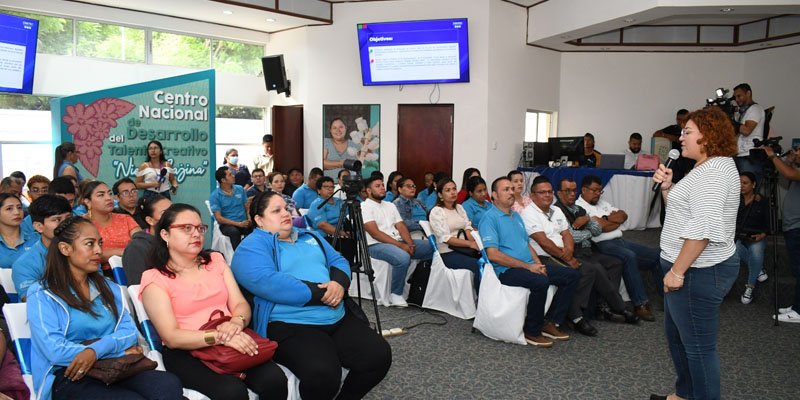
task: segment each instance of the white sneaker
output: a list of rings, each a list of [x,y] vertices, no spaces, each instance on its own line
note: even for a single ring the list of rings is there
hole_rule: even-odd
[[[763,268],[760,272],[760,273],[757,278],[758,283],[759,282],[763,282],[767,280],[768,279],[768,275]]]
[[[793,310],[792,306],[791,306],[784,308],[778,308],[779,314],[786,314],[792,312]]]
[[[398,307],[407,307],[408,305],[405,299],[400,295],[395,294],[391,293],[389,297],[389,301],[391,306]]]
[[[794,311],[792,311],[785,314],[779,314],[778,316],[778,320],[782,322],[796,323],[800,323],[800,314]]]
[[[741,303],[747,305],[745,304],[749,304],[752,302],[753,294],[753,287],[747,286],[746,286],[744,292],[741,297]]]

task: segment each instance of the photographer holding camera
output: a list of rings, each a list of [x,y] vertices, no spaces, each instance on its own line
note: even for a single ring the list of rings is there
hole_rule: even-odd
[[[757,147],[754,143],[755,139],[763,139],[765,114],[764,109],[758,104],[753,101],[752,91],[750,85],[745,82],[734,87],[734,97],[739,108],[739,116],[736,121],[738,127],[737,144],[738,148],[735,160],[737,168],[740,172],[748,171],[754,173],[759,181],[761,177],[763,166],[761,160],[754,160],[750,155],[750,150]]]
[[[778,321],[796,323],[800,322],[800,283],[800,146],[794,148],[788,152],[786,161],[776,154],[774,149],[770,146],[764,146],[763,148],[767,155],[768,160],[772,162],[779,174],[791,182],[783,203],[783,229],[789,263],[796,280],[793,304],[786,308],[779,308]]]

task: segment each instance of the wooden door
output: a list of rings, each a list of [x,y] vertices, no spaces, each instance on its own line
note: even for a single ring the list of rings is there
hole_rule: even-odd
[[[425,172],[444,172],[452,176],[453,150],[453,128],[454,104],[400,104],[398,108],[398,141],[397,170],[412,178],[417,185],[418,191],[423,189]]]
[[[273,136],[274,154],[274,170],[286,173],[292,168],[298,168],[306,173],[304,166],[303,115],[303,105],[298,105],[294,106],[272,106],[272,116],[271,131]]]

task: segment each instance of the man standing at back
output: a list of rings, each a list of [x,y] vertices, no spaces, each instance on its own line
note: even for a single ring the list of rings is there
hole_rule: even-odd
[[[550,339],[568,340],[569,336],[560,330],[557,325],[563,324],[581,275],[577,270],[550,265],[543,264],[530,244],[523,220],[519,214],[510,209],[515,201],[512,182],[506,177],[501,177],[492,182],[492,195],[494,207],[487,211],[480,221],[479,230],[488,257],[501,283],[510,286],[524,287],[530,290],[523,330],[526,342],[537,347],[552,347],[553,343]],[[545,323],[545,306],[548,288],[552,284],[559,287],[546,317],[549,322]]]
[[[270,134],[264,134],[262,140],[262,144],[264,149],[264,153],[257,156],[254,161],[254,166],[253,170],[260,169],[262,170],[265,176],[272,172],[274,167],[273,152],[273,136]]]
[[[738,136],[737,140],[738,150],[737,156],[735,160],[737,168],[740,172],[748,171],[754,173],[759,182],[763,168],[761,160],[752,160],[749,154],[750,150],[755,148],[754,139],[763,140],[765,114],[763,108],[758,104],[753,101],[753,95],[750,85],[746,83],[738,84],[734,89],[734,97],[739,107],[738,128]]]

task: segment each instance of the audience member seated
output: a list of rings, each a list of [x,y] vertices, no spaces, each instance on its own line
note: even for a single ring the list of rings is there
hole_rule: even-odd
[[[660,250],[621,239],[623,234],[619,226],[627,220],[627,214],[623,211],[600,199],[603,192],[600,177],[593,175],[588,175],[582,179],[581,196],[575,203],[586,210],[591,219],[599,223],[603,233],[593,238],[601,253],[621,259],[624,263],[623,276],[627,291],[634,306],[634,313],[644,321],[655,321],[647,296],[642,278],[639,272],[639,268],[650,270],[653,274],[657,291],[662,289],[662,277],[660,266]]]
[[[153,196],[158,194],[171,199],[171,195],[176,193],[179,185],[175,176],[175,170],[165,158],[162,143],[156,140],[151,140],[146,147],[148,156],[146,161],[141,164],[136,174],[136,185],[138,189],[144,190],[143,197]]]
[[[298,216],[299,214],[295,203],[291,196],[286,194],[285,191],[286,182],[284,174],[278,171],[274,171],[268,175],[268,179],[270,186],[270,190],[275,192],[280,193],[284,200],[287,204],[287,208],[292,216]]]
[[[424,181],[425,185],[424,189],[420,190],[417,195],[417,199],[421,201],[427,206],[433,207],[438,199],[438,195],[436,191],[435,183],[434,178],[434,174],[430,172],[426,172],[424,176]]]
[[[334,192],[334,183],[332,178],[324,176],[315,181],[318,192],[318,198],[312,202],[307,214],[307,218],[310,222],[311,226],[307,227],[327,236],[334,236],[335,231],[338,224],[341,208],[343,204],[342,200],[332,196]]]
[[[399,195],[399,191],[398,182],[405,176],[399,171],[394,171],[389,174],[387,181],[388,182],[386,196],[384,200],[388,202],[393,202]]]
[[[605,273],[597,275],[596,290],[603,297],[598,300],[597,308],[600,314],[607,320],[617,322],[636,323],[640,318],[628,310],[619,292],[623,266],[621,259],[600,253],[592,247],[592,238],[601,234],[602,229],[598,222],[590,218],[585,209],[575,204],[577,195],[577,183],[569,177],[561,180],[555,205],[563,212],[569,225],[569,230],[574,242],[574,248],[573,253],[578,260],[585,264],[590,263],[596,263],[604,269]],[[588,302],[580,305],[583,309],[587,308]]]
[[[414,182],[411,178],[407,177],[399,180],[397,184],[399,190],[398,195],[392,202],[398,210],[403,221],[410,232],[423,232],[419,222],[428,220],[428,215],[429,209],[419,200],[415,198],[416,190],[416,186]]]
[[[626,169],[633,169],[640,154],[646,154],[648,152],[642,151],[642,138],[641,133],[635,132],[630,135],[628,142],[628,146],[624,152],[625,158],[623,168]]]
[[[241,241],[242,236],[249,232],[250,223],[246,216],[245,204],[247,199],[243,187],[235,184],[235,179],[226,165],[217,169],[215,173],[215,177],[218,183],[218,187],[211,193],[209,201],[211,210],[219,226],[221,233],[230,238],[231,246],[235,250]]]
[[[117,181],[112,187],[114,198],[118,205],[114,208],[113,213],[126,214],[132,217],[137,224],[143,229],[147,229],[149,227],[141,215],[140,210],[137,206],[139,198],[138,195],[138,191],[133,180],[126,177]]]
[[[149,316],[164,344],[163,357],[166,369],[177,374],[184,386],[204,394],[212,399],[248,399],[248,388],[253,390],[261,399],[284,399],[288,396],[286,376],[276,363],[269,361],[245,371],[244,380],[232,375],[216,373],[191,354],[191,350],[218,345],[230,347],[245,355],[254,356],[257,349],[256,342],[242,330],[251,322],[251,309],[239,288],[229,267],[220,253],[203,250],[204,234],[207,230],[197,209],[187,204],[174,204],[167,209],[156,226],[152,252],[149,260],[152,267],[142,274],[140,297]],[[232,320],[221,324],[214,330],[200,330],[215,310],[220,310]]]
[[[106,279],[96,270],[102,254],[100,234],[90,221],[81,217],[69,217],[58,226],[48,252],[47,266],[43,280],[30,286],[28,290],[28,318],[31,330],[31,363],[34,387],[38,389],[38,397],[44,399],[182,399],[182,388],[180,380],[169,372],[149,370],[109,385],[86,375],[97,359],[121,357],[128,354],[142,353],[142,348],[137,345],[138,331],[126,307],[122,288]]]
[[[467,190],[470,197],[463,203],[463,207],[469,219],[476,228],[480,223],[483,216],[492,206],[488,199],[488,192],[486,184],[483,178],[476,176],[469,179],[467,183]]]
[[[48,191],[47,193],[61,197],[67,200],[71,205],[74,208],[77,199],[76,188],[73,184],[73,181],[68,177],[58,177],[53,179],[48,186]]]
[[[273,171],[274,166],[273,151],[273,135],[269,134],[265,134],[262,138],[262,145],[264,149],[264,152],[256,157],[254,161],[254,165],[253,174],[256,169],[261,169],[264,174],[267,174]]]
[[[27,194],[28,198],[31,203],[41,196],[47,193],[48,189],[48,186],[51,181],[47,177],[40,175],[34,175],[28,180],[27,185]]]
[[[529,196],[524,195],[524,177],[523,173],[517,170],[512,170],[507,175],[507,177],[510,181],[513,188],[514,202],[511,208],[514,212],[519,213],[526,207],[532,203],[532,202]]]
[[[245,239],[235,253],[231,266],[237,282],[254,295],[255,311],[253,318],[253,329],[279,343],[274,360],[290,369],[300,380],[299,391],[302,399],[361,399],[382,380],[391,366],[391,349],[388,343],[366,323],[347,311],[342,303],[350,283],[350,264],[324,240],[311,231],[293,229],[290,215],[282,198],[271,191],[255,196],[249,214],[256,229]],[[350,370],[340,390],[342,368]]]
[[[324,175],[320,168],[314,167],[309,173],[306,183],[301,186],[291,194],[297,208],[302,209],[308,209],[313,201],[319,196],[316,190],[316,181]]]
[[[338,174],[337,181],[334,190],[336,194],[335,198],[338,198],[342,200],[346,200],[346,194],[344,190],[344,179],[350,176],[350,171],[346,169],[341,169]]]
[[[110,270],[108,259],[113,256],[122,256],[125,248],[135,233],[142,230],[130,215],[113,213],[113,199],[111,191],[105,183],[98,181],[89,181],[84,187],[82,199],[87,209],[86,217],[94,223],[103,240],[103,250],[101,260],[103,270]]]
[[[580,166],[585,167],[595,168],[599,168],[601,164],[601,160],[602,156],[600,152],[595,149],[595,139],[593,134],[587,132],[584,136],[584,152],[581,158],[580,162]]]
[[[21,200],[21,194],[23,186],[21,182],[18,178],[12,176],[8,176],[0,180],[0,193],[5,193],[10,194],[16,197]]]
[[[283,177],[288,180],[283,191],[283,193],[289,196],[293,196],[294,192],[301,186],[303,185],[303,180],[304,178],[302,170],[295,168],[291,168],[288,172],[288,176]]]
[[[24,194],[24,190],[27,179],[24,173],[20,171],[13,171],[8,177],[14,178],[19,186],[19,190],[17,192],[16,188],[11,192],[18,193],[25,215],[27,216],[27,209],[30,204],[30,202]]]
[[[457,200],[457,204],[462,204],[466,201],[469,196],[467,188],[469,179],[475,176],[480,177],[481,175],[480,171],[476,168],[470,167],[465,170],[463,174],[462,183],[461,187],[458,193]]]
[[[122,254],[122,262],[124,271],[129,285],[136,285],[140,283],[143,272],[151,266],[147,262],[148,257],[155,240],[156,226],[165,210],[172,205],[171,199],[158,195],[138,200],[137,208],[149,227],[144,230],[137,232],[133,235],[132,239]]]
[[[763,282],[769,277],[763,269],[767,232],[769,232],[769,206],[767,200],[757,193],[756,186],[756,177],[751,171],[740,172],[741,198],[737,215],[736,232],[736,247],[740,261],[746,264],[748,268],[748,278],[741,299],[742,304],[750,304],[753,299],[753,291],[757,282]]]
[[[63,176],[71,176],[75,178],[78,183],[84,180],[78,168],[73,164],[78,161],[78,155],[74,143],[70,142],[64,142],[56,147],[54,158],[55,159],[53,175],[54,179]]]
[[[0,268],[11,268],[13,263],[23,254],[31,249],[39,239],[38,234],[24,231],[21,227],[23,216],[23,211],[19,197],[9,193],[0,193]]]
[[[251,186],[251,175],[247,166],[239,162],[238,150],[231,148],[225,152],[225,156],[222,164],[229,169],[235,180],[235,184],[241,186],[246,190]]]
[[[267,190],[268,188],[266,184],[266,177],[265,173],[262,169],[258,168],[252,171],[251,176],[252,182],[252,186],[246,192],[248,199],[258,194]]]
[[[520,215],[511,209],[515,198],[515,189],[509,178],[502,177],[495,180],[492,185],[493,206],[483,217],[479,229],[486,253],[501,283],[505,285],[523,287],[530,290],[523,330],[526,342],[537,347],[552,347],[554,340],[568,340],[569,336],[560,330],[558,325],[563,323],[575,293],[580,276],[579,271],[550,264],[543,264],[529,243],[524,223]],[[545,306],[548,288],[552,284],[559,288],[545,317]]]
[[[681,145],[678,139],[680,138],[682,130],[686,124],[689,111],[685,109],[681,109],[677,111],[675,119],[676,123],[674,125],[670,125],[653,133],[652,137],[662,137],[671,141],[673,149],[681,150]],[[677,183],[684,176],[693,168],[695,161],[686,157],[681,156],[672,166],[673,174],[673,183]]]
[[[361,203],[362,217],[366,234],[370,257],[390,263],[391,269],[391,293],[388,300],[392,306],[406,307],[407,303],[403,296],[407,273],[411,260],[431,260],[433,250],[428,240],[413,240],[397,209],[394,204],[383,201],[386,190],[382,180],[378,177],[371,177],[365,181],[367,199]]]
[[[34,283],[40,281],[44,275],[47,253],[56,228],[62,221],[72,216],[72,208],[67,200],[57,196],[47,194],[36,198],[29,208],[34,228],[39,234],[40,239],[26,252],[19,257],[12,265],[12,278],[20,300],[25,301],[28,288]]]
[[[432,233],[436,236],[437,247],[445,266],[451,269],[467,269],[473,273],[474,281],[474,286],[476,290],[480,287],[480,272],[477,258],[453,250],[450,246],[473,249],[477,252],[479,248],[472,235],[473,228],[464,208],[456,202],[458,194],[455,182],[450,178],[437,183],[437,191],[439,199],[438,204],[430,211],[430,225]],[[459,238],[459,232],[464,232],[464,238]]]
[[[0,334],[0,399],[7,399],[12,400],[17,399],[26,400],[31,397],[30,390],[24,382],[20,366],[12,350],[8,348],[8,344],[11,340],[6,337],[4,328]]]

